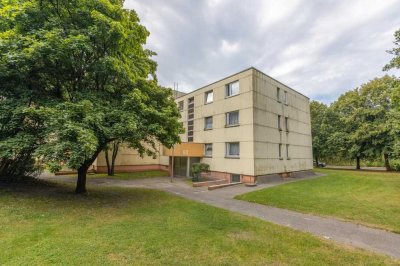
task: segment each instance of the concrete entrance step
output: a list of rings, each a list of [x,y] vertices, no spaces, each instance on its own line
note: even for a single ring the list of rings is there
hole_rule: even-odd
[[[242,182],[231,182],[233,183],[228,183],[216,185],[209,186],[208,189],[209,190],[213,190],[226,187],[237,185],[242,184]]]

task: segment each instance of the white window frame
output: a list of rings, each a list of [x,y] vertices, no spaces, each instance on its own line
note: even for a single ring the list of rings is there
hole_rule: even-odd
[[[204,145],[204,157],[212,157],[213,150],[213,146],[212,143],[207,143],[205,144]],[[207,147],[211,147],[211,154],[207,154]]]
[[[238,95],[240,92],[240,85],[239,81],[235,81],[227,84],[226,85],[225,93],[226,97],[232,97]],[[234,92],[232,88],[234,84],[235,86],[237,83],[237,91]]]
[[[225,156],[228,158],[239,158],[240,156],[240,142],[227,142],[226,145],[226,149]],[[238,154],[232,154],[228,153],[230,152],[230,146],[233,144],[238,145]]]
[[[209,104],[213,102],[213,90],[212,90],[205,92],[205,104]],[[208,96],[211,95],[211,97]],[[210,98],[212,99],[209,99]]]
[[[204,120],[204,130],[209,130],[213,129],[213,117],[211,116],[207,117],[205,117]],[[207,125],[207,119],[211,119],[211,127],[208,128]]]
[[[225,117],[226,121],[225,126],[226,124],[226,127],[238,126],[240,122],[240,119],[239,110],[237,110],[235,111],[227,112]],[[237,123],[233,124],[229,124],[230,118],[230,117],[232,113],[237,113]]]

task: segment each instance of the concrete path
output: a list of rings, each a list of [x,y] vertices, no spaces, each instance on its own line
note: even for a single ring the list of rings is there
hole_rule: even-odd
[[[138,180],[118,180],[105,178],[103,179],[89,179],[88,183],[93,185],[106,186],[133,187],[139,187],[163,190],[189,199],[201,202],[217,207],[255,217],[277,224],[313,234],[317,236],[344,244],[349,244],[354,246],[381,253],[400,259],[400,234],[391,233],[383,230],[375,229],[343,221],[333,218],[326,218],[268,206],[233,199],[234,196],[246,193],[252,191],[266,188],[290,182],[294,182],[311,178],[289,179],[259,185],[255,187],[248,187],[240,185],[209,191],[205,188],[194,188],[190,186],[182,179],[175,178],[173,182],[169,182],[169,178],[154,178]],[[63,176],[51,177],[53,176],[43,176],[44,179],[67,182],[76,182],[75,178]]]
[[[324,168],[328,169],[332,169],[347,170],[356,170],[356,166],[342,166],[328,165]],[[364,167],[364,166],[359,170],[364,171],[386,171],[386,168],[384,167]]]

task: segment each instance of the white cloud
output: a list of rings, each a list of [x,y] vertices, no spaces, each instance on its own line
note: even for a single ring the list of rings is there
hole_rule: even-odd
[[[188,91],[202,86],[248,67],[252,65],[312,98],[330,102],[344,91],[355,87],[377,76],[383,75],[382,68],[391,58],[385,51],[393,47],[393,35],[395,30],[400,28],[400,0],[354,0],[320,1],[288,0],[284,1],[262,0],[235,1],[219,0],[198,1],[194,0],[126,0],[125,6],[136,10],[142,22],[151,33],[147,46],[159,54],[156,58],[158,65],[158,76],[161,84],[170,86],[175,82],[179,82],[181,90]]]
[[[230,42],[226,40],[222,40],[221,43],[220,47],[220,51],[225,55],[231,55],[239,51],[240,50],[240,46],[239,43],[235,42]]]

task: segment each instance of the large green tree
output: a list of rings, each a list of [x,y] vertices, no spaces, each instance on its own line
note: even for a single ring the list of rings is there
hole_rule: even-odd
[[[32,157],[39,159],[55,170],[64,165],[78,170],[76,193],[86,193],[86,174],[89,167],[109,142],[122,140],[130,147],[138,150],[141,154],[156,155],[157,142],[169,147],[178,142],[182,127],[178,121],[179,113],[170,90],[158,86],[155,74],[156,64],[151,58],[155,53],[144,48],[149,33],[139,22],[137,14],[132,10],[124,10],[122,0],[35,0],[31,1],[1,0],[0,9],[0,96],[1,108],[6,109],[6,113],[13,117],[12,104],[16,105],[20,110],[20,123],[16,122],[17,134],[1,140],[3,144],[2,150],[10,150],[15,138],[22,141],[27,131],[32,137]],[[0,123],[7,122],[0,117]],[[13,158],[10,151],[7,158]],[[30,130],[34,124],[36,131]],[[8,126],[3,123],[0,128]],[[26,131],[26,125],[31,126]]]

